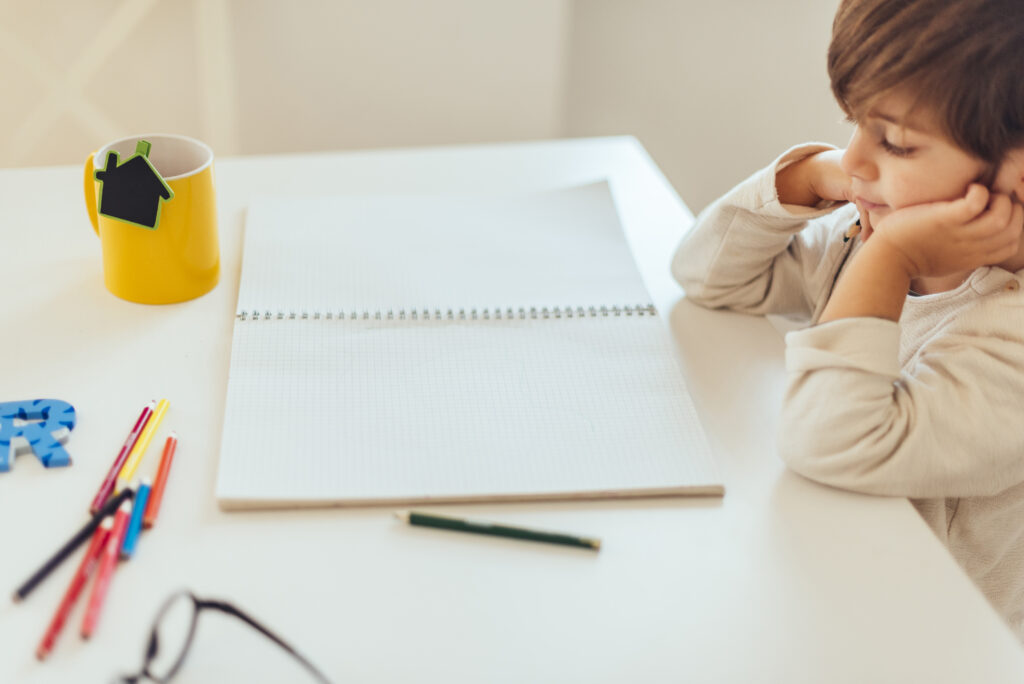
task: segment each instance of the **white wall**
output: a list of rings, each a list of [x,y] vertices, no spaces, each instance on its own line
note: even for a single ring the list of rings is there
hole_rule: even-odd
[[[726,0],[715,2],[660,0],[581,0],[574,5],[565,129],[575,135],[629,133],[637,136],[689,206],[695,212],[793,144],[811,139],[844,146],[850,131],[830,93],[826,69],[826,53],[837,0]]]
[[[287,0],[0,0],[0,77],[6,105],[0,109],[0,166],[43,165],[77,162],[109,139],[141,132],[174,132],[204,138],[220,154],[321,150],[547,138],[562,135],[569,0],[513,0],[489,3],[478,0]]]
[[[0,75],[4,104],[0,109],[0,167],[76,163],[108,139],[141,132],[177,132],[206,139],[220,155],[467,143],[633,133],[641,140],[694,211],[793,143],[812,138],[843,144],[848,132],[828,91],[824,58],[835,0],[291,0],[0,0]]]
[[[424,145],[556,137],[561,133],[569,2],[561,0],[520,0],[499,2],[475,0],[312,2],[308,0],[255,0],[235,3],[235,52],[239,73],[240,140],[245,151],[283,151]]]

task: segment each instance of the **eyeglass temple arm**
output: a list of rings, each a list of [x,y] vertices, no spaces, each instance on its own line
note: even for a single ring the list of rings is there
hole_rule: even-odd
[[[214,600],[196,600],[198,608],[212,608],[232,615],[242,620],[274,642],[294,657],[319,680],[325,684],[332,684],[330,680],[324,675],[309,661],[283,640],[253,618],[231,604]]]

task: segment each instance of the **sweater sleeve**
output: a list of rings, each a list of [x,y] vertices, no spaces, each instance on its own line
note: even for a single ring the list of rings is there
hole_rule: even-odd
[[[792,469],[818,482],[865,493],[920,498],[990,496],[1024,480],[1024,432],[1019,424],[1024,407],[1024,340],[1024,310],[1018,306],[995,312],[1000,321],[968,330],[950,331],[932,338],[903,370],[898,365],[900,326],[892,321],[870,318],[842,319],[786,335],[787,386],[778,435],[780,455]]]
[[[704,210],[678,247],[672,262],[672,272],[690,300],[711,308],[728,308],[754,314],[774,313],[810,317],[831,291],[832,282],[846,252],[844,241],[835,239],[835,233],[852,221],[855,208],[833,212],[840,203],[824,203],[816,208],[780,204],[774,178],[783,168],[817,152],[832,148],[828,145],[811,143],[792,148],[767,167],[756,173]]]

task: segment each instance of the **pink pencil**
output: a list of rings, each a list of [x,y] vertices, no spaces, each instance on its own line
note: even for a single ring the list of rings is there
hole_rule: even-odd
[[[152,414],[156,405],[156,401],[151,401],[142,411],[134,426],[94,498],[89,510],[94,514],[98,511],[112,494],[120,471]]]
[[[100,560],[99,570],[89,598],[86,611],[81,628],[81,636],[88,639],[94,632],[109,584],[117,564],[123,539],[129,520],[132,505],[130,501],[123,502],[115,515],[112,529],[106,540]]]
[[[100,552],[103,548],[112,527],[113,519],[108,516],[97,528],[93,535],[89,546],[36,651],[36,655],[39,660],[43,660],[50,652],[69,614],[89,577],[99,560]]]

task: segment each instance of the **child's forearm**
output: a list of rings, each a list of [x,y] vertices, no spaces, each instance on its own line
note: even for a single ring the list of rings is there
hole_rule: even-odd
[[[834,149],[822,149],[778,171],[776,178],[776,186],[779,202],[785,205],[792,205],[816,208],[828,203],[836,204],[852,200],[851,179],[841,168],[842,151]]]
[[[821,202],[821,198],[813,191],[809,176],[813,169],[812,164],[816,155],[811,155],[788,166],[777,173],[775,181],[778,199],[781,204],[814,207]]]
[[[820,291],[834,279],[834,267],[839,257],[827,226],[820,225],[807,230],[808,222],[832,211],[833,207],[823,208],[784,206],[778,202],[776,182],[780,168],[784,171],[804,158],[832,149],[820,143],[793,147],[765,169],[753,175],[703,211],[681,244],[672,262],[672,273],[686,291],[688,299],[702,305],[716,308],[723,307],[756,314],[773,313],[812,315],[806,293]]]
[[[844,318],[871,317],[895,321],[899,320],[911,281],[905,258],[882,239],[875,236],[871,241],[865,243],[853,261],[840,278],[818,322],[823,323]]]

